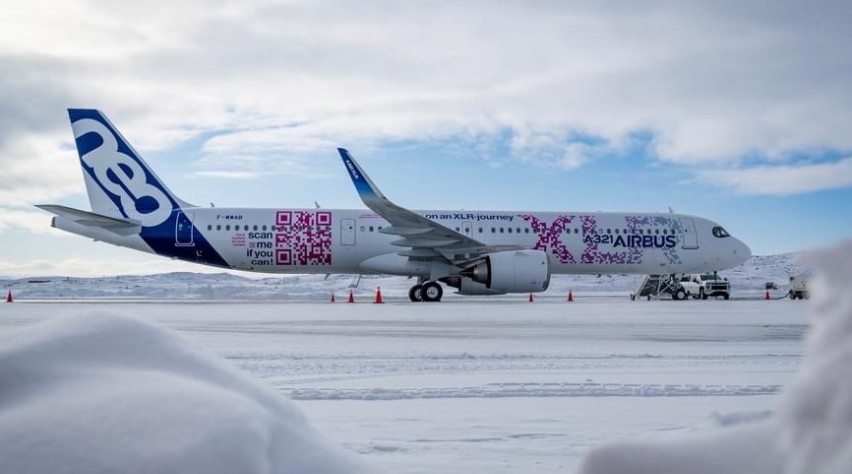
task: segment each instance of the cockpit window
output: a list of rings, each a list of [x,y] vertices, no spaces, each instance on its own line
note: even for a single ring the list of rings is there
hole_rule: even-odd
[[[730,236],[730,235],[724,228],[717,226],[718,227],[713,227],[712,232],[713,235],[718,238],[725,238]]]

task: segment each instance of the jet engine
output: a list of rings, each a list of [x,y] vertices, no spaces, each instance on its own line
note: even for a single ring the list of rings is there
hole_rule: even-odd
[[[484,285],[486,289],[498,293],[523,293],[544,291],[548,288],[551,274],[547,255],[544,251],[532,250],[519,250],[498,252],[486,255],[483,260],[476,264],[463,270],[460,275]]]

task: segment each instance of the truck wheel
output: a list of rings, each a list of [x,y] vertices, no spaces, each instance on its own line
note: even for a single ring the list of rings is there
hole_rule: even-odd
[[[703,300],[709,299],[706,293],[705,292],[704,288],[700,288],[699,291],[698,297]]]
[[[687,294],[683,288],[678,288],[673,295],[673,299],[676,300],[681,300],[685,299]]]
[[[723,298],[724,296],[724,300],[729,300],[730,298],[730,294],[728,293],[724,293]]]

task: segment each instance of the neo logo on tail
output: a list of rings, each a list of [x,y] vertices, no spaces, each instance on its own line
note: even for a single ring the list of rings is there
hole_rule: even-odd
[[[165,222],[177,206],[153,174],[142,165],[134,151],[103,116],[95,111],[72,109],[69,113],[77,147],[83,167],[90,178],[97,184],[97,188],[88,187],[94,210],[105,214],[123,217],[139,221],[143,227],[154,227]],[[104,196],[96,195],[98,190],[103,192]]]

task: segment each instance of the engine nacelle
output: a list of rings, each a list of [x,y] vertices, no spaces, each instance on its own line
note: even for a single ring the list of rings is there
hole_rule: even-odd
[[[461,271],[461,275],[484,285],[486,289],[500,293],[523,293],[544,291],[548,288],[551,274],[547,255],[544,251],[532,250],[519,250],[493,253],[486,256],[484,260],[476,265]]]

